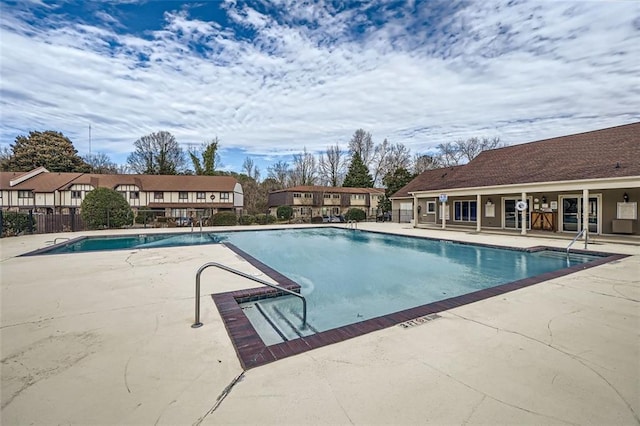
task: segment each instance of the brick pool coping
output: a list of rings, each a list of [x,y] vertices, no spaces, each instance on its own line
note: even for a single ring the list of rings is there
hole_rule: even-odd
[[[375,331],[387,328],[428,315],[440,312],[503,294],[566,275],[628,257],[628,255],[597,252],[572,249],[572,253],[602,256],[593,261],[488,288],[370,319],[303,337],[268,346],[262,340],[240,307],[241,303],[285,295],[285,293],[270,287],[263,287],[213,294],[211,295],[230,337],[243,369],[247,370],[314,349],[340,342]],[[300,285],[230,243],[225,243],[226,246],[284,288],[299,292]],[[535,252],[547,250],[564,252],[565,250],[553,247],[539,246],[528,248],[513,248],[493,245],[450,241],[459,244],[465,244],[530,252]],[[436,240],[440,239],[421,237],[409,237]]]

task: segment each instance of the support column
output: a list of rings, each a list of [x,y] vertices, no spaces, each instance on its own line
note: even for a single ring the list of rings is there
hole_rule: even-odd
[[[584,248],[587,249],[588,240],[589,236],[589,189],[583,189],[582,202],[582,228],[584,231]]]
[[[441,206],[441,210],[442,218],[441,217],[442,223],[442,229],[446,229],[446,212],[447,204],[446,202],[442,202]]]
[[[413,200],[413,215],[414,223],[413,227],[416,228],[417,228],[419,220],[418,215],[418,200],[417,196],[414,195]]]
[[[521,231],[521,235],[526,235],[527,233],[527,213],[529,206],[527,206],[527,208],[521,211],[521,224],[522,228]],[[527,203],[527,197],[526,192],[522,192],[521,196],[521,200]]]
[[[479,232],[481,231],[481,220],[482,214],[481,195],[477,193],[476,200],[476,231]]]

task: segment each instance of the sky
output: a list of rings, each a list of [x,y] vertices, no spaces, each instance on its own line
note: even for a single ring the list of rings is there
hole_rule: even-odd
[[[476,136],[498,137],[509,145],[640,121],[640,1],[504,1],[480,0],[330,1],[258,0],[172,1],[132,0],[92,1],[0,0],[0,146],[9,146],[17,136],[33,131],[57,130],[69,137],[80,154],[103,153],[123,165],[138,138],[160,130],[171,132],[186,151],[218,136],[224,169],[239,171],[246,156],[252,158],[265,175],[269,165],[304,150],[317,153],[336,143],[346,149],[348,141],[359,127],[371,133],[376,144],[384,139],[406,145],[415,154],[431,153],[438,144]]]

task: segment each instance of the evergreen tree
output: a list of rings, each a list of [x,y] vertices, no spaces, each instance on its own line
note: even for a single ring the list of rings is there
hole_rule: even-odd
[[[395,171],[387,173],[383,179],[383,183],[386,187],[385,192],[385,196],[379,201],[378,208],[384,212],[391,211],[392,204],[390,198],[395,193],[414,179],[416,175],[412,174],[404,168],[400,167],[395,170]]]
[[[372,188],[373,186],[373,179],[369,172],[368,167],[364,164],[360,155],[358,152],[354,152],[348,172],[343,183],[343,187]]]
[[[46,131],[42,132],[32,131],[28,137],[22,136],[18,136],[15,141],[11,146],[12,153],[2,162],[1,166],[2,170],[9,171],[28,171],[36,168],[42,166],[46,168],[51,172],[90,172],[91,168],[78,154],[71,141],[61,133],[53,131]]]

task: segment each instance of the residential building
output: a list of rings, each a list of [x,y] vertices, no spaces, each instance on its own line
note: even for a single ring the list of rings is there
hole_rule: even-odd
[[[78,211],[87,193],[98,187],[106,187],[120,192],[135,212],[142,208],[154,209],[160,216],[175,217],[189,217],[195,212],[215,213],[221,211],[241,213],[243,206],[243,192],[242,187],[235,178],[228,176],[153,175],[120,175],[50,172],[43,166],[29,172],[0,172],[0,204],[3,210],[22,211],[31,211],[35,213],[68,213]]]
[[[384,196],[384,189],[373,188],[328,187],[322,186],[298,186],[270,192],[268,198],[269,213],[275,216],[278,206],[292,206],[295,218],[308,218],[320,216],[328,217],[341,215],[351,208],[357,208],[362,210],[370,217],[375,217],[377,213],[378,203]]]
[[[640,198],[640,122],[615,127],[484,151],[466,165],[425,171],[391,197],[394,209],[412,209],[411,220],[415,227],[446,227],[451,225],[476,229],[513,229],[525,234],[531,229],[576,234],[584,229],[593,234],[638,234],[638,202]]]

